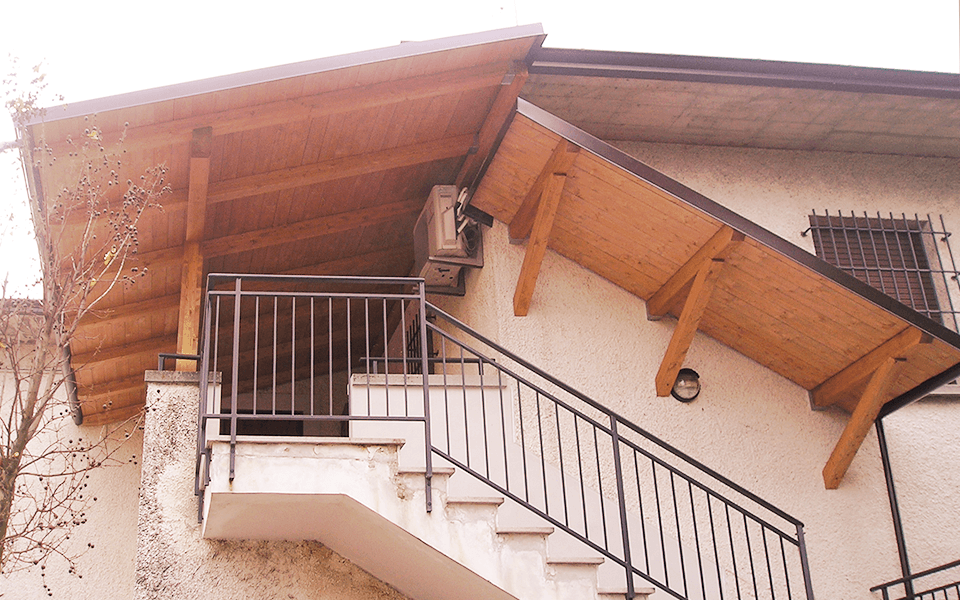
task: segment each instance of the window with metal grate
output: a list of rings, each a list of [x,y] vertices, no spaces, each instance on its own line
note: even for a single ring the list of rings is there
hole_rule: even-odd
[[[817,255],[821,259],[843,270],[920,313],[955,330],[957,329],[957,320],[948,291],[948,281],[957,279],[957,272],[941,215],[939,229],[934,227],[931,218],[882,216],[829,214],[818,215],[815,210],[809,217],[810,229]],[[949,261],[949,269],[941,253],[941,245]]]

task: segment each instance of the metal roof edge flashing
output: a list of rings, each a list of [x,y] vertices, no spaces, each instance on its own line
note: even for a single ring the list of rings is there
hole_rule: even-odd
[[[960,74],[766,60],[605,51],[542,48],[535,53],[530,72],[536,74],[664,80],[825,90],[954,99],[960,98]]]
[[[45,108],[42,114],[30,120],[27,126],[111,110],[115,110],[241,87],[260,84],[283,79],[444,51],[534,36],[545,37],[542,25],[540,23],[422,41],[402,42],[396,45],[375,49],[297,62],[158,87]]]
[[[802,265],[928,334],[960,350],[960,333],[953,331],[906,306],[867,284],[826,262],[807,251],[649,166],[617,148],[521,98],[518,102],[517,112],[601,158],[657,187],[681,201],[701,211],[791,260]]]

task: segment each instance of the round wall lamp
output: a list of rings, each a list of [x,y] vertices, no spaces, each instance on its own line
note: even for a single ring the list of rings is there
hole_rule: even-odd
[[[700,377],[698,373],[692,369],[686,368],[682,368],[679,372],[676,380],[671,390],[671,395],[679,401],[685,403],[690,402],[697,398],[701,390]]]

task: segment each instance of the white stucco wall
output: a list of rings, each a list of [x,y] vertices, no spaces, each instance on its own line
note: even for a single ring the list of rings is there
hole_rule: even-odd
[[[118,465],[98,468],[90,472],[89,488],[96,500],[90,503],[85,512],[87,523],[77,526],[63,549],[67,553],[80,555],[77,561],[79,578],[69,573],[66,562],[55,557],[48,561],[43,577],[38,567],[0,578],[0,597],[18,600],[36,600],[52,598],[96,598],[106,600],[127,600],[133,596],[134,560],[136,550],[137,497],[139,492],[142,433],[132,424],[124,430],[132,435],[126,439],[122,429],[115,432],[115,436],[126,440],[120,444],[115,455]],[[77,427],[69,422],[64,424],[64,432],[70,440],[78,437],[102,439],[116,427],[87,426]],[[5,382],[9,382],[9,373],[0,373]]]
[[[528,317],[513,317],[512,299],[525,247],[509,245],[503,223],[485,233],[485,267],[468,275],[466,298],[433,298],[435,302],[493,339],[768,500],[805,522],[814,588],[819,598],[872,598],[867,588],[900,575],[876,434],[871,431],[838,490],[824,490],[821,471],[846,422],[846,416],[835,411],[811,412],[805,390],[700,333],[692,345],[685,364],[701,373],[704,388],[700,398],[688,405],[655,396],[653,381],[676,321],[647,322],[643,301],[551,251],[546,254]],[[800,246],[812,250],[811,240],[800,236],[812,208],[849,211],[943,213],[948,227],[960,227],[960,170],[948,161],[901,157],[706,148],[656,144],[620,144],[639,159]],[[957,469],[951,425],[959,422],[951,405],[928,404],[906,410],[887,427],[910,545],[916,546],[914,564],[921,569],[960,557],[953,535],[960,523],[960,503],[948,499]],[[936,443],[927,446],[917,440],[936,421]],[[929,505],[929,487],[940,491],[936,506]]]
[[[145,451],[139,513],[135,598],[165,600],[226,599],[249,598],[287,600],[292,599],[401,600],[404,596],[319,543],[299,542],[222,541],[202,539],[197,516],[197,499],[193,494],[196,453],[196,410],[198,399],[197,375],[189,373],[163,373],[149,372],[147,397],[151,407],[145,424],[144,439]]]

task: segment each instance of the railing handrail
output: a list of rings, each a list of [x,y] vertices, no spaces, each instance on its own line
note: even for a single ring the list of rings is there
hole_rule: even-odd
[[[804,523],[693,458],[618,414],[614,411],[592,399],[535,366],[494,342],[434,305],[428,302],[427,306],[431,311],[465,332],[514,361],[609,417],[615,418],[618,422],[707,474],[795,526],[802,527]],[[560,401],[547,392],[539,390],[555,401]],[[524,380],[525,384],[536,389],[540,388]]]
[[[960,559],[913,574],[907,577],[903,577],[880,584],[870,588],[871,592],[879,591],[884,588],[915,581],[916,579],[947,570],[954,567],[960,566]],[[918,592],[913,595],[918,595]]]

